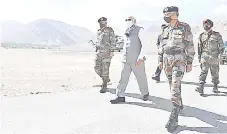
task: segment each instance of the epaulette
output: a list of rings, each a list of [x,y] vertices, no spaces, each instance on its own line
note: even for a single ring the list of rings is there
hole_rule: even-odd
[[[179,25],[183,27],[190,27],[189,24],[188,24],[184,22],[179,22]]]
[[[220,35],[220,33],[215,31],[211,31],[214,33],[212,34],[219,35]]]
[[[108,30],[113,31],[112,27],[106,27]]]
[[[179,24],[183,26],[187,26],[188,24],[184,22],[179,22]]]

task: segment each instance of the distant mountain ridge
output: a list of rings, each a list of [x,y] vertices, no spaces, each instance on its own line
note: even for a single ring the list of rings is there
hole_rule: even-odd
[[[1,27],[2,33],[1,42],[10,42],[23,43],[40,44],[57,45],[61,46],[68,45],[68,46],[81,44],[86,43],[93,37],[95,36],[95,34],[89,30],[85,28],[71,25],[68,24],[63,22],[49,19],[41,19],[33,21],[27,24],[23,24],[19,22],[15,21],[6,21],[1,23]]]
[[[97,35],[86,28],[70,25],[66,23],[59,21],[48,19],[40,19],[34,21],[27,24],[23,24],[19,22],[15,21],[10,21],[0,22],[1,26],[1,31],[0,35],[1,35],[0,41],[3,42],[26,43],[26,46],[29,46],[29,44],[37,44],[61,46],[71,46],[84,51],[94,51],[93,47],[87,42],[91,39],[95,39],[93,38]],[[156,43],[158,35],[161,33],[161,28],[160,28],[164,21],[154,21],[140,20],[137,24],[143,27],[145,32],[145,35],[142,41],[146,51],[149,53],[157,53]],[[227,41],[227,21],[214,21],[214,26],[213,30],[220,32],[223,38],[224,42]],[[203,32],[204,30],[202,26],[202,22],[198,25],[190,25],[192,30],[195,47],[197,50],[197,45],[199,34]],[[124,35],[125,28],[121,26],[116,27],[112,26],[113,29],[117,35]]]

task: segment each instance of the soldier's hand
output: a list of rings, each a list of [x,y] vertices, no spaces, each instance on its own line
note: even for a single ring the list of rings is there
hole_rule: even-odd
[[[142,64],[143,60],[142,59],[138,59],[138,62],[137,60],[136,66],[137,68]]]
[[[158,69],[163,69],[163,63],[161,61],[158,66],[160,68]]]
[[[186,65],[186,72],[190,72],[192,69],[192,65]]]

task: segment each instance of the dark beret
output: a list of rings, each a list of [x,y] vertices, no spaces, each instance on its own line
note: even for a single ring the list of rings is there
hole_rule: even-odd
[[[171,7],[165,7],[163,11],[163,13],[172,12],[178,12],[179,11],[178,7],[174,6],[169,6]]]
[[[213,28],[213,22],[209,19],[207,19],[203,21],[203,23],[207,23],[211,25]]]
[[[107,18],[106,17],[102,17],[98,19],[98,23],[101,21],[107,21]]]

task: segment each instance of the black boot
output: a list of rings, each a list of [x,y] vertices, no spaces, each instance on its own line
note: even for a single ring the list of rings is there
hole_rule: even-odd
[[[107,87],[107,82],[103,82],[102,87],[100,91],[100,93],[106,93]]]
[[[180,106],[174,105],[172,109],[171,116],[170,114],[169,120],[165,126],[165,127],[167,130],[167,131],[171,133],[175,131],[175,130],[178,126],[178,115],[180,111]]]
[[[156,75],[153,74],[152,79],[155,80],[156,80]]]
[[[145,101],[149,100],[149,93],[148,93],[141,98]]]
[[[204,90],[204,84],[203,83],[199,85],[200,86],[196,88],[195,91],[199,92],[201,95],[204,94],[203,88]]]
[[[180,110],[183,110],[184,106],[183,108],[183,104],[182,99],[180,99],[181,103],[180,108]]]
[[[214,84],[213,91],[214,93],[218,93],[219,92],[218,89],[218,85],[216,84]]]
[[[157,76],[155,75],[151,77],[153,78],[151,79],[156,80],[157,83],[161,82],[160,81],[160,76]]]
[[[113,104],[121,103],[125,102],[125,97],[117,97],[117,98],[110,101],[112,105]]]

